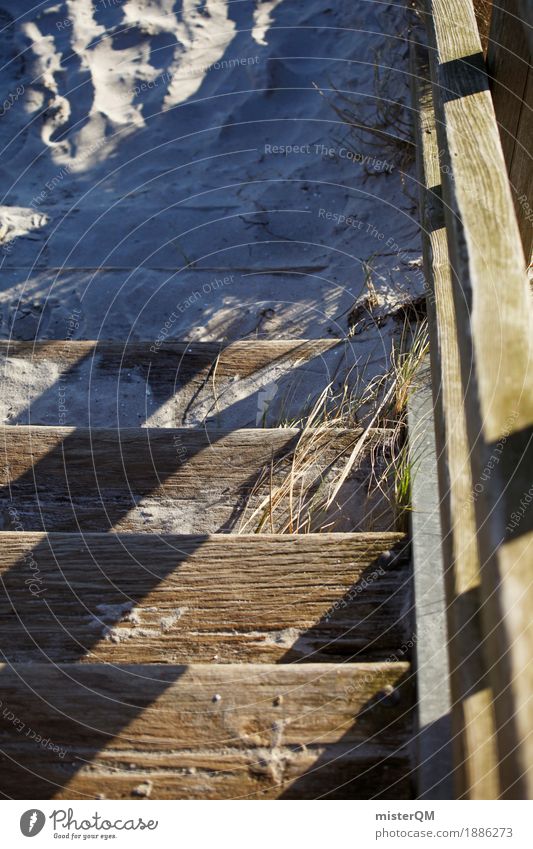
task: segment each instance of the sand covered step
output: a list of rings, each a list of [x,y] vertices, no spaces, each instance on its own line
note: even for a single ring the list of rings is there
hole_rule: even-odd
[[[38,534],[0,533],[0,640],[6,661],[34,661],[178,662],[280,662],[387,658],[393,652],[406,660],[411,635],[409,550],[403,534],[346,534],[169,536],[96,534]]]
[[[2,312],[2,334],[5,339],[75,339],[156,340],[165,334],[172,339],[202,340],[239,339],[251,334],[267,338],[313,338],[344,337],[349,329],[346,316],[362,287],[353,287],[347,280],[353,280],[353,272],[333,279],[322,266],[308,266],[305,261],[294,266],[265,264],[240,270],[223,267],[204,270],[186,268],[182,270],[141,267],[137,268],[33,269],[4,269],[0,286],[0,305]]]
[[[350,257],[341,269],[333,270],[329,264],[309,264],[304,257],[294,265],[280,259],[266,258],[264,263],[234,266],[214,262],[211,267],[156,268],[144,266],[137,267],[65,268],[3,267],[0,283],[0,338],[21,341],[63,339],[134,340],[155,343],[159,340],[232,341],[245,338],[282,339],[311,339],[345,338],[350,331],[349,315],[358,298],[367,294],[365,268],[356,257]],[[391,334],[399,331],[395,320],[377,328],[371,320],[366,335],[371,356],[382,355]],[[390,292],[384,299],[395,303]]]
[[[129,427],[142,425],[172,427],[203,424],[220,427],[276,426],[304,417],[327,386],[331,386],[331,395],[342,397],[345,385],[354,391],[375,374],[376,363],[368,360],[366,349],[355,340],[243,341],[231,344],[192,342],[106,342],[51,340],[39,342],[0,341],[0,416],[4,424],[22,424],[106,427],[115,426]]]
[[[390,469],[396,434],[389,429],[359,430],[318,429],[305,432],[289,428],[224,431],[160,428],[88,429],[23,426],[0,428],[2,450],[0,507],[3,530],[86,531],[143,531],[178,533],[309,531],[317,530],[356,531],[392,530],[394,522]]]
[[[0,667],[4,703],[9,709],[0,716],[1,790],[13,798],[103,798],[312,798],[325,793],[337,798],[404,798],[410,796],[408,743],[411,735],[412,684],[409,663],[361,663],[357,664],[257,665],[198,665],[20,664]]]

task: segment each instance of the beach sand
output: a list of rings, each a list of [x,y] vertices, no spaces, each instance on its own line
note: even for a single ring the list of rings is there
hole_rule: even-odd
[[[352,308],[365,297],[370,266],[380,316],[423,293],[414,176],[373,144],[353,149],[354,139],[333,108],[346,93],[362,120],[371,120],[377,109],[376,70],[391,68],[389,98],[409,104],[406,48],[399,38],[406,28],[405,8],[387,3],[308,0],[204,0],[76,0],[35,4],[26,0],[0,1],[2,76],[5,94],[0,126],[0,265],[1,337],[6,340],[73,339],[132,341],[181,340],[226,342],[243,339],[347,339]],[[358,329],[357,354],[361,363],[382,358],[385,369],[391,338],[400,331],[397,319],[369,320]],[[0,404],[5,418],[16,388],[16,377],[5,382]],[[31,378],[44,393],[54,378],[40,371]]]

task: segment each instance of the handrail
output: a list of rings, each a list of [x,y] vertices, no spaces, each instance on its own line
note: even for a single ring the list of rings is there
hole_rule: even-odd
[[[530,62],[533,52],[533,5],[516,0],[499,0],[493,6],[486,61],[493,101],[522,241],[526,262],[531,263],[533,248],[533,152],[531,148],[533,133],[533,69]]]
[[[517,508],[533,497],[533,326],[530,295],[521,238],[476,23],[472,0],[425,0],[432,92],[438,146],[442,205],[453,299],[448,325],[455,333],[466,444],[465,460],[471,480],[469,502],[455,503],[452,527],[462,511],[472,509],[479,575],[481,641],[494,714],[499,788],[486,788],[486,797],[525,798],[533,797],[533,734],[533,666],[531,662],[533,643],[533,582],[529,567],[533,560],[533,511],[520,513]],[[451,488],[458,483],[448,434],[445,461]],[[462,569],[465,552],[455,552],[456,568]],[[441,382],[446,382],[449,363],[441,361]],[[451,640],[461,640],[464,635],[451,633]],[[449,592],[448,606],[457,602]]]
[[[447,609],[449,666],[450,670],[453,770],[455,796],[459,798],[480,799],[496,798],[499,792],[492,703],[480,624],[480,573],[468,443],[464,410],[459,351],[454,312],[452,277],[448,257],[448,244],[441,197],[441,168],[429,74],[427,51],[413,40],[410,45],[412,96],[415,113],[415,130],[419,195],[419,212],[427,293],[427,311],[430,342],[438,491],[435,495],[440,505],[442,563]]]

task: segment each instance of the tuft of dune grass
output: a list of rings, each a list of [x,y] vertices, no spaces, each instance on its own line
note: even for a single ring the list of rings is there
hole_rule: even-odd
[[[239,533],[298,533],[335,531],[335,523],[331,521],[331,511],[341,490],[360,460],[372,433],[385,422],[393,431],[388,453],[389,460],[381,470],[372,459],[368,494],[379,493],[393,502],[397,529],[404,529],[410,505],[411,468],[406,447],[406,410],[416,374],[428,351],[427,323],[423,321],[413,332],[407,321],[399,345],[392,350],[389,370],[371,380],[359,393],[352,388],[353,374],[348,374],[340,390],[334,393],[332,384],[327,385],[311,407],[289,422],[280,423],[280,426],[300,428],[300,433],[289,455],[272,461],[259,477],[250,495],[256,495],[268,487],[268,492],[252,512],[241,521]],[[350,452],[332,476],[317,481],[315,473],[321,456],[333,446],[333,439],[339,432],[356,428],[361,429]],[[355,380],[357,390],[361,388]]]

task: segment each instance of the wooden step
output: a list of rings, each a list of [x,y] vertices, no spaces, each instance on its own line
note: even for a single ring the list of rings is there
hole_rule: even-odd
[[[368,382],[382,365],[383,351],[379,349],[373,362],[357,339],[340,342],[336,340],[297,341],[242,341],[225,346],[215,343],[171,342],[94,342],[80,341],[0,342],[0,365],[2,380],[0,395],[0,421],[6,424],[59,426],[128,427],[143,426],[176,427],[205,424],[229,429],[260,426],[274,426],[302,418],[327,385],[332,385],[332,392],[342,394],[345,384],[355,389]]]
[[[410,635],[410,570],[406,538],[400,534],[215,535],[207,537],[95,534],[34,534],[0,533],[0,641],[5,659],[11,662],[65,661],[136,662],[288,662],[390,657],[392,651],[406,660]]]
[[[171,267],[149,268],[144,261],[136,268],[129,258],[125,267],[64,267],[65,249],[63,244],[61,259],[57,267],[39,267],[30,262],[11,268],[3,266],[0,284],[1,335],[6,339],[113,339],[118,341],[156,339],[165,334],[170,338],[197,341],[237,340],[248,337],[265,339],[342,338],[349,332],[348,313],[364,288],[364,272],[359,262],[332,268],[332,253],[328,250],[326,262],[316,265],[305,260],[288,264],[285,256],[266,262],[264,257],[244,266],[176,269],[176,255]],[[389,325],[369,331],[376,343],[390,338]]]
[[[395,515],[385,487],[373,486],[371,481],[384,475],[389,465],[394,433],[384,428],[370,431],[357,462],[328,511],[320,508],[323,499],[334,492],[334,486],[362,432],[355,430],[342,430],[307,434],[302,442],[302,432],[292,429],[217,431],[182,429],[81,429],[22,426],[0,428],[0,438],[3,451],[0,502],[3,530],[88,531],[151,531],[173,533],[209,533],[218,531],[295,529],[348,531],[391,530]],[[254,513],[284,480],[286,484],[284,499],[270,511],[267,503],[253,519]]]
[[[409,663],[369,663],[333,665],[169,665],[49,664],[5,665],[0,668],[4,706],[0,715],[1,791],[13,798],[205,798],[407,798],[410,794],[409,740],[411,735],[412,684]]]

